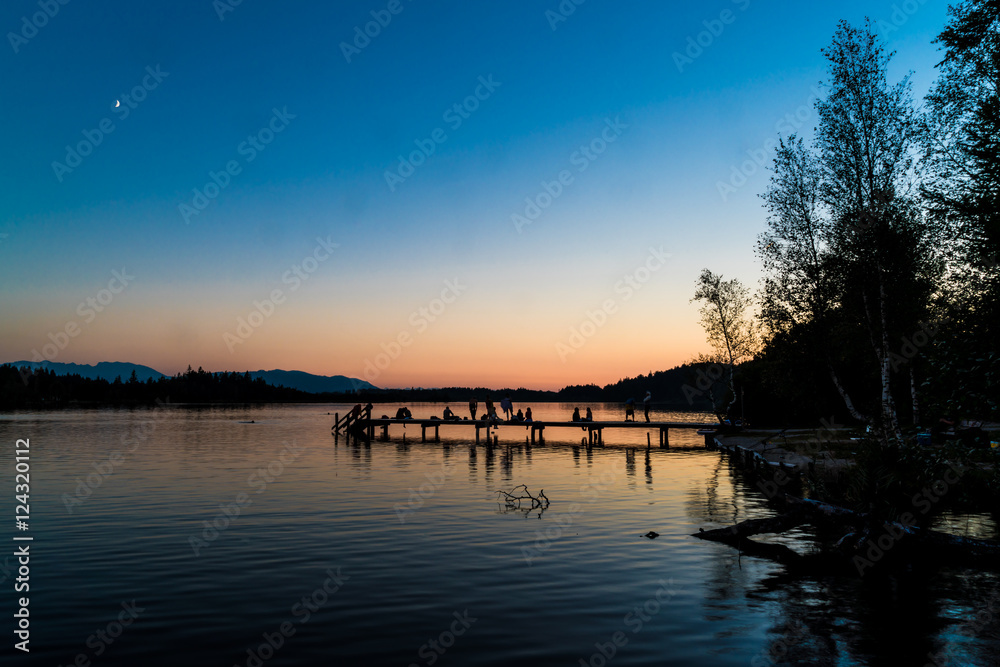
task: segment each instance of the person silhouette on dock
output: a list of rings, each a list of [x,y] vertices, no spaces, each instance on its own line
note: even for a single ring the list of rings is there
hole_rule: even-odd
[[[631,421],[635,422],[634,407],[635,399],[630,397],[625,403],[625,421],[629,421],[631,416]]]
[[[646,423],[650,422],[649,414],[651,401],[651,391],[647,390],[645,398],[643,399],[644,409],[644,414]]]
[[[571,422],[578,422],[582,421],[578,407],[575,407],[571,418]]]
[[[443,413],[443,419],[452,421],[453,420],[459,420],[458,416],[450,409],[450,406],[446,406]]]
[[[584,421],[591,422],[593,422],[593,415],[592,411],[590,407],[589,406],[586,410],[586,415],[584,419]]]
[[[529,406],[526,410],[524,418],[525,423],[526,422],[531,422],[533,421],[531,408]]]
[[[514,413],[511,399],[509,392],[501,401],[500,405],[505,415],[505,420],[509,422],[512,418]]]
[[[478,406],[478,402],[474,398],[469,401],[469,408],[472,420],[475,420],[477,412]]]

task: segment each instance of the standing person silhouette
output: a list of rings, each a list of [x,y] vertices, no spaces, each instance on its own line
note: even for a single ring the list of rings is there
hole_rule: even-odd
[[[469,401],[469,408],[471,415],[471,419],[475,421],[478,407],[477,401],[474,398]]]
[[[647,390],[645,398],[643,399],[644,409],[644,414],[646,423],[650,423],[649,410],[650,412],[651,395],[651,391]]]
[[[509,393],[501,400],[500,405],[504,412],[506,421],[510,421],[514,413],[512,402]]]

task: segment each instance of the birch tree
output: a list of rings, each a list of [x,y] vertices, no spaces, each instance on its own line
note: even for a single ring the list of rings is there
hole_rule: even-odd
[[[729,389],[729,401],[724,407],[716,404],[718,412],[728,414],[736,400],[734,381],[734,372],[737,365],[752,358],[757,346],[757,337],[755,333],[753,320],[747,312],[751,305],[750,291],[735,279],[725,281],[721,274],[717,275],[705,268],[696,282],[697,287],[692,302],[698,301],[702,304],[699,310],[708,341],[715,350],[715,358],[720,359],[727,369],[726,375]]]
[[[771,186],[764,197],[769,213],[769,230],[761,237],[758,249],[768,275],[764,284],[763,314],[769,325],[807,327],[836,388],[853,417],[879,427],[886,440],[902,441],[895,396],[903,380],[893,382],[899,341],[918,329],[918,321],[925,315],[938,270],[934,252],[934,229],[917,205],[918,183],[915,159],[918,153],[919,129],[907,77],[891,85],[886,76],[892,53],[886,51],[870,20],[859,28],[841,21],[830,46],[822,50],[828,65],[827,96],[816,103],[819,120],[813,147],[794,137],[779,145]],[[847,364],[855,360],[836,347],[828,332],[835,323],[855,341],[863,341],[869,351],[862,365],[870,365],[878,383],[877,393],[865,386],[849,388],[841,382],[835,367],[838,356]],[[862,395],[866,403],[877,407],[876,414],[865,414],[852,398],[851,392]],[[917,384],[911,375],[904,384],[910,387],[913,406],[917,404]]]

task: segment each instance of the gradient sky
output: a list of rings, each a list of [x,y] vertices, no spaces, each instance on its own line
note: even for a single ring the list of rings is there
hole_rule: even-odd
[[[766,222],[759,198],[769,175],[750,161],[744,183],[722,196],[718,184],[793,128],[810,135],[816,119],[811,103],[826,67],[819,50],[830,42],[838,20],[880,19],[898,77],[911,70],[918,100],[933,80],[939,53],[931,41],[946,23],[946,1],[801,3],[749,0],[688,3],[612,2],[436,2],[425,0],[325,2],[230,0],[70,1],[45,17],[38,1],[8,0],[0,8],[5,44],[0,50],[0,285],[0,361],[42,358],[65,362],[131,361],[171,374],[191,366],[213,370],[284,369],[367,378],[380,387],[471,385],[555,388],[574,383],[605,383],[676,365],[707,349],[691,295],[702,267],[756,287],[760,272],[751,248]],[[561,190],[530,224],[517,227],[513,219],[565,172]],[[235,172],[196,215],[182,211],[228,163]],[[386,182],[419,142],[435,148],[403,181]],[[374,16],[392,19],[347,59],[343,48]],[[462,117],[451,110],[479,90]],[[678,64],[693,39],[706,45]],[[79,164],[66,151],[83,143]],[[265,303],[279,289],[282,303]],[[259,326],[239,329],[240,317]]]

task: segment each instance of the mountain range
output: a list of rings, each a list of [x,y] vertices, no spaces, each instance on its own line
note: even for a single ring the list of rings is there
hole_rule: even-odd
[[[72,375],[77,374],[88,379],[102,379],[112,382],[119,377],[125,382],[129,379],[134,371],[139,382],[144,382],[148,379],[156,380],[168,376],[148,366],[123,362],[101,362],[95,365],[43,361],[39,362],[17,361],[9,364],[19,368],[27,367],[33,370],[41,368],[59,375]],[[262,378],[270,385],[287,387],[310,393],[322,393],[329,392],[338,393],[363,389],[378,389],[367,381],[347,377],[342,375],[328,376],[317,375],[304,372],[275,369],[249,372],[253,379]]]

